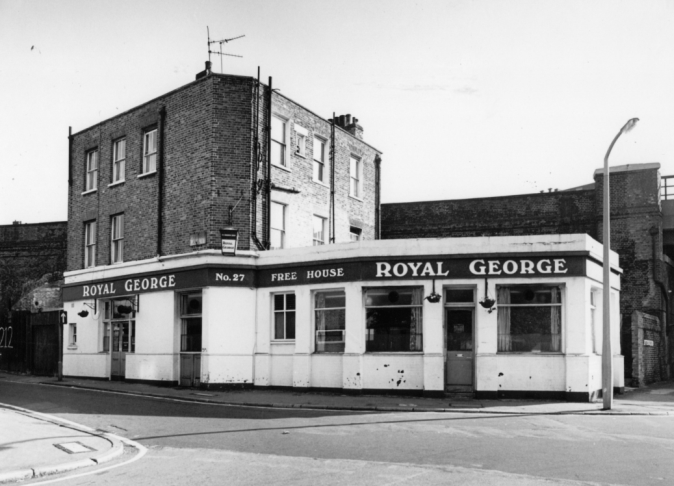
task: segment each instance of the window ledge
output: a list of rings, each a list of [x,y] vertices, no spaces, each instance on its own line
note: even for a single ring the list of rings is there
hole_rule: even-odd
[[[78,349],[77,345],[73,344],[69,344],[71,345],[68,345],[67,349],[70,350],[76,350]]]
[[[137,176],[138,179],[146,177],[153,175],[154,175],[158,172],[156,171],[157,170],[141,174]]]
[[[295,340],[273,340],[272,339],[271,344],[295,344]]]
[[[293,154],[297,157],[299,157],[303,159],[306,159],[306,155],[305,154],[301,154],[301,153],[296,152]]]
[[[313,179],[312,180],[314,183],[329,189],[330,186],[326,183],[319,180]]]
[[[552,352],[550,351],[542,352],[520,351],[522,352],[514,351],[509,352],[497,352],[496,355],[499,356],[506,356],[511,355],[520,356],[524,355],[529,356],[563,356],[566,354],[562,352]]]
[[[93,189],[92,189],[82,192],[81,194],[82,196],[90,194],[97,192],[97,188]]]
[[[363,202],[363,199],[352,195],[350,194],[349,193],[349,198],[352,199],[357,200],[355,201]]]
[[[381,352],[373,351],[367,351],[363,354],[368,355],[425,355],[424,351],[379,351]]]
[[[108,184],[108,187],[112,187],[117,186],[123,184],[124,184],[125,180],[119,180],[121,181],[114,182],[110,184]]]
[[[278,164],[272,163],[272,167],[276,167],[277,168],[288,172],[292,172],[292,170],[286,166],[283,166]]]

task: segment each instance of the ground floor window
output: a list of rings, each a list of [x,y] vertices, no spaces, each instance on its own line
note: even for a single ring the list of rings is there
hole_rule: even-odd
[[[562,290],[560,286],[548,285],[514,285],[497,287],[498,352],[561,352]]]
[[[316,352],[344,352],[345,344],[345,292],[341,290],[333,290],[329,291],[319,291],[314,294],[315,329],[316,331]]]
[[[389,352],[422,351],[422,338],[423,334],[422,319],[423,287],[384,287],[378,288],[366,289],[365,294],[366,324],[366,352]]]
[[[294,293],[285,293],[281,294],[274,294],[273,299],[274,329],[273,340],[295,340],[295,334],[296,301]]]
[[[104,313],[103,352],[111,352],[135,353],[135,338],[136,334],[135,323],[135,297],[128,297],[110,300],[104,302]]]
[[[181,352],[201,352],[202,348],[202,296],[201,292],[195,292],[180,295],[181,300],[180,304],[181,316]]]

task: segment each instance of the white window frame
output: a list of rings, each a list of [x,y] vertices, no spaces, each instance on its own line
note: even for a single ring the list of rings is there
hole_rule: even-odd
[[[271,294],[271,305],[272,315],[271,324],[272,328],[271,331],[272,341],[281,342],[294,342],[297,334],[297,298],[295,292],[279,292]],[[276,332],[276,314],[283,314],[284,318],[283,322],[284,326],[283,333],[283,337],[277,337]],[[294,314],[295,320],[295,327],[294,331],[295,337],[289,338],[287,337],[288,333],[288,314],[290,313]],[[287,295],[293,295],[295,298],[295,307],[292,309],[288,309]],[[275,305],[277,296],[283,295],[283,309],[276,309]]]
[[[319,336],[323,337],[330,333],[334,333],[341,332],[341,341],[326,341],[323,339],[322,343],[335,344],[345,344],[346,330],[346,318],[344,314],[343,329],[339,330],[318,330],[317,318],[319,313],[326,313],[332,311],[337,311],[342,310],[346,313],[346,294],[344,288],[339,288],[335,289],[324,289],[316,290],[312,293],[313,315],[315,335],[314,339],[314,353],[341,353],[345,352],[345,348],[340,351],[328,351],[318,350]],[[317,296],[322,293],[336,293],[341,292],[344,297],[344,307],[317,307],[316,302]]]
[[[98,149],[94,149],[86,152],[86,163],[85,188],[85,192],[93,191],[97,190],[98,174],[99,167],[98,160]]]
[[[141,175],[148,174],[156,172],[157,164],[158,142],[158,132],[157,128],[153,128],[143,132],[143,154],[141,171]]]
[[[365,349],[367,354],[384,352],[385,353],[423,353],[424,319],[423,305],[424,301],[423,297],[423,287],[416,285],[411,285],[407,286],[387,286],[363,287],[363,303],[366,317],[365,332]],[[378,309],[402,309],[416,310],[421,322],[417,322],[418,328],[416,334],[418,340],[412,347],[411,338],[411,333],[408,341],[410,349],[405,350],[383,349],[368,349],[368,342],[381,342],[374,339],[377,334],[377,329],[388,329],[384,326],[380,327],[370,327],[367,318],[368,311]],[[414,292],[420,298],[420,303],[401,304],[395,303],[381,305],[375,305],[367,301],[369,291],[386,291],[390,292],[407,291],[412,291],[414,300]],[[410,348],[419,346],[417,350]]]
[[[112,175],[112,184],[120,183],[125,181],[125,172],[126,150],[126,138],[122,138],[113,142],[113,152]]]
[[[114,299],[106,300],[101,302],[103,317],[102,323],[103,329],[102,336],[101,351],[108,353],[121,351],[118,349],[113,351],[114,333],[113,326],[119,322],[128,322],[129,333],[125,335],[128,346],[128,350],[123,352],[133,355],[136,351],[136,312],[135,308],[138,302],[138,295],[134,296],[121,296]],[[114,317],[114,309],[115,303],[127,301],[132,311],[124,317]],[[106,337],[108,338],[106,347]]]
[[[124,214],[119,214],[111,217],[111,264],[122,263],[124,260]]]
[[[350,226],[349,234],[349,238],[350,242],[357,242],[362,240],[362,228],[359,228],[354,226]]]
[[[357,199],[362,200],[362,158],[351,153],[350,157],[349,178],[349,196]],[[353,170],[353,165],[354,161],[356,164],[356,171]]]
[[[278,120],[283,124],[282,135],[282,140],[278,140],[274,137],[278,134],[273,130],[274,124],[272,120],[271,138],[272,150],[272,165],[285,169],[289,169],[288,150],[287,151],[288,137],[288,119],[274,113],[271,118]],[[274,161],[274,154],[277,146],[279,147],[280,153],[280,161]]]
[[[200,353],[203,349],[203,293],[199,290],[197,291],[189,292],[180,294],[180,309],[181,329],[180,352],[183,353]],[[200,333],[198,334],[199,338],[199,346],[193,346],[198,349],[186,350],[185,348],[191,346],[185,346],[187,341],[186,337],[192,337],[197,335],[195,334],[187,334],[189,320],[194,320],[199,318],[200,322]],[[197,300],[200,304],[199,309],[190,309],[189,306],[190,299]]]
[[[281,215],[282,219],[280,227],[275,226],[279,222],[275,222],[271,216],[274,212],[271,209],[270,220],[270,249],[282,249],[286,247],[286,231],[287,209],[287,205],[276,201],[271,201],[271,207],[273,208],[275,204],[281,207]],[[271,246],[271,242],[275,239],[271,236],[276,232],[280,235],[280,246]]]
[[[327,232],[327,218],[319,215],[314,214],[312,218],[312,242],[313,246],[326,245],[328,237]],[[317,238],[317,235],[315,231],[316,225],[319,221],[321,225],[321,233],[322,239]]]
[[[84,268],[96,267],[97,229],[97,225],[95,220],[84,223]]]
[[[296,140],[295,155],[305,158],[306,154],[308,134],[308,130],[301,126],[294,123],[294,130],[296,134]]]
[[[530,308],[534,307],[539,308],[548,308],[559,307],[559,350],[502,350],[498,349],[500,345],[499,324],[499,320],[500,314],[497,315],[497,354],[564,354],[565,320],[566,289],[564,283],[555,283],[543,282],[541,283],[530,284],[531,287],[542,288],[557,288],[559,292],[559,296],[560,302],[554,303],[508,304],[500,302],[498,297],[499,289],[504,288],[512,289],[513,288],[525,288],[530,285],[524,284],[507,284],[497,285],[496,291],[497,295],[496,300],[497,314],[499,308]]]
[[[76,347],[77,343],[77,324],[75,323],[70,323],[69,326],[69,346],[72,347]]]
[[[322,184],[326,184],[326,172],[327,174],[326,154],[327,140],[320,137],[314,136],[313,141],[313,162],[312,173],[313,181],[318,182]],[[322,150],[318,148],[322,146]]]

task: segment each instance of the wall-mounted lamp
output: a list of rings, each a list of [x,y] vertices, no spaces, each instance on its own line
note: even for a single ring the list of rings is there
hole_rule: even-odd
[[[486,309],[490,314],[495,308],[495,303],[496,303],[495,299],[491,298],[488,293],[488,278],[485,278],[485,294],[483,300],[479,302],[482,307]]]
[[[433,284],[432,291],[429,295],[425,297],[425,300],[427,300],[431,303],[438,303],[441,299],[441,295],[435,292],[435,280],[434,278],[432,282]]]
[[[83,303],[83,305],[88,307],[93,310],[94,314],[96,314],[97,310],[97,300],[95,299],[92,305],[88,303]],[[78,317],[79,316],[83,318],[87,317],[89,315],[89,311],[85,309],[84,309],[78,313]]]

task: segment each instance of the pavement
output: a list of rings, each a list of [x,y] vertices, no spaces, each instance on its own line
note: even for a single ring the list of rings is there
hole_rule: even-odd
[[[226,406],[247,406],[285,408],[324,409],[340,411],[430,412],[479,413],[513,415],[551,414],[604,415],[674,415],[674,382],[662,382],[641,388],[628,388],[624,394],[616,395],[612,410],[602,410],[602,402],[588,403],[518,399],[478,400],[463,396],[450,394],[444,398],[430,398],[388,395],[355,395],[336,392],[319,392],[260,388],[217,391],[102,380],[83,379],[69,377],[59,381],[55,378],[12,374],[0,372],[0,385],[5,381],[24,383],[33,385],[67,387],[114,394],[123,394]],[[123,453],[123,444],[121,438],[55,417],[0,403],[0,483],[13,482],[95,465],[108,461]]]

